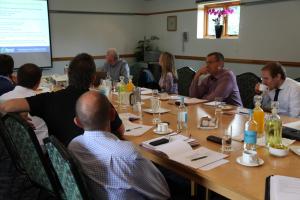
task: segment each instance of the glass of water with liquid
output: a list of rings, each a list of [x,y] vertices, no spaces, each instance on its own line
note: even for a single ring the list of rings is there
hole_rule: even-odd
[[[222,137],[222,149],[221,149],[223,153],[228,153],[232,151],[233,151],[232,144],[232,126],[228,127],[230,128],[224,130],[224,133]]]
[[[153,119],[152,120],[153,124],[157,124],[161,122],[160,117],[160,112],[159,114],[160,108],[160,102],[158,90],[153,90],[151,101],[151,107],[153,115]]]

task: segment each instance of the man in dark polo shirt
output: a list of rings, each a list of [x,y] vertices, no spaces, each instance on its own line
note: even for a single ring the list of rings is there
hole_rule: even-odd
[[[66,147],[73,138],[83,133],[83,130],[77,127],[74,123],[76,101],[83,93],[87,92],[95,76],[96,68],[94,60],[90,55],[84,53],[76,56],[71,62],[69,66],[68,76],[69,78],[69,86],[65,89],[56,92],[39,94],[35,96],[24,99],[16,99],[8,101],[0,105],[0,111],[5,112],[30,112],[31,115],[41,117],[46,122],[49,131],[49,135],[55,135]],[[111,132],[119,136],[121,136],[124,132],[124,126],[115,109],[112,109],[110,116],[110,124]]]

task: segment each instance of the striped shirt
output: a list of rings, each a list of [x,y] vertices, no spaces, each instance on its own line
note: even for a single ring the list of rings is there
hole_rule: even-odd
[[[168,186],[163,176],[152,163],[141,156],[130,142],[120,140],[115,136],[109,132],[93,131],[85,131],[83,135],[78,136],[72,140],[68,147],[68,148],[78,160],[81,164],[86,177],[87,183],[90,189],[94,199],[106,199],[110,200],[127,199],[132,199],[136,200],[143,199],[154,199],[158,200],[163,199],[168,199],[170,196]]]

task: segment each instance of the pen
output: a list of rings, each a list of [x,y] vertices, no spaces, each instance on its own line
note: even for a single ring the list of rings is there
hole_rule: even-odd
[[[206,158],[209,156],[202,156],[200,157],[199,157],[191,159],[191,161],[194,161]]]
[[[141,127],[137,127],[130,129],[126,129],[126,133],[127,132],[138,129],[143,128]]]

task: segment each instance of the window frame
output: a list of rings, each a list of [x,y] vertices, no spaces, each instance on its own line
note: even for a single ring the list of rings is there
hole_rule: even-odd
[[[234,1],[236,2],[218,3],[214,4],[210,4],[204,5],[204,38],[215,38],[215,36],[213,35],[208,35],[208,29],[209,21],[208,23],[209,15],[208,10],[214,8],[220,8],[227,9],[232,6],[241,6],[240,1]],[[239,37],[239,33],[238,35],[231,35],[227,34],[228,26],[228,17],[225,17],[224,20],[223,24],[224,28],[222,35],[223,38],[232,38],[234,39]]]

